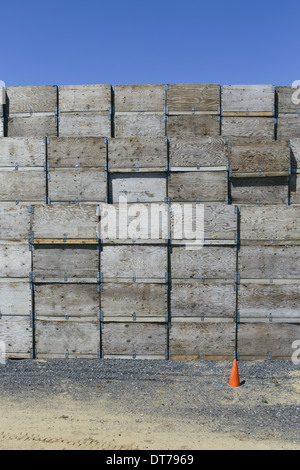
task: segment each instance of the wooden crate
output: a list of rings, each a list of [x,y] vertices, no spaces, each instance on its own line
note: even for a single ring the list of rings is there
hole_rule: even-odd
[[[75,168],[76,164],[80,168],[96,168],[101,171],[105,170],[107,151],[107,144],[104,138],[96,137],[57,137],[47,139],[47,160],[50,171],[54,168]]]
[[[3,342],[5,349],[1,348],[4,356],[8,358],[12,358],[21,359],[30,358],[31,354],[32,346],[32,328],[30,325],[29,314],[28,318],[24,316],[3,316],[0,320],[0,341]]]
[[[111,86],[108,84],[95,84],[91,85],[65,85],[59,87],[59,107],[61,113],[67,113],[84,112],[88,113],[93,112],[102,112],[108,114],[111,107]]]
[[[43,203],[46,195],[46,180],[43,168],[29,168],[20,168],[17,170],[14,168],[0,168],[0,200],[3,202],[14,202],[12,201],[20,202],[38,202]]]
[[[97,282],[99,269],[99,253],[96,246],[88,246],[74,247],[70,245],[63,247],[58,247],[52,245],[45,247],[37,246],[33,252],[33,269],[35,282],[43,282],[72,283],[89,282],[93,283]]]
[[[233,246],[205,246],[200,250],[187,250],[185,247],[179,246],[172,247],[171,260],[171,276],[172,282],[186,280],[200,280],[204,281],[218,279],[222,279],[233,282],[235,277],[236,267],[236,253]]]
[[[300,94],[299,87],[296,88],[291,86],[277,86],[278,106],[278,110],[279,114],[298,114],[300,107],[299,100]]]
[[[53,319],[60,319],[64,318],[71,321],[79,319],[89,321],[98,319],[98,314],[100,303],[98,288],[98,284],[40,284],[35,286],[35,304],[36,320],[40,319],[44,320],[48,318]]]
[[[104,282],[126,282],[126,281],[158,283],[165,282],[168,269],[168,249],[164,246],[151,245],[147,246],[137,245],[115,245],[111,246],[104,246],[101,255],[101,267],[102,277]]]
[[[231,179],[230,194],[230,199],[231,203],[236,204],[286,204],[289,199],[289,192],[290,188],[289,181],[289,177],[285,176],[278,176],[276,177],[255,177],[233,178]]]
[[[170,347],[171,359],[230,359],[232,358],[235,347],[235,331],[233,321],[224,321],[216,322],[215,320],[211,321],[189,321],[186,319],[179,319],[172,322],[170,333]]]
[[[135,358],[140,359],[145,358],[152,359],[165,359],[167,348],[167,330],[164,324],[156,323],[127,322],[121,323],[117,322],[113,323],[103,323],[102,336],[102,350],[104,358],[114,357],[125,358]]]
[[[163,138],[165,135],[165,122],[164,117],[162,113],[151,113],[147,114],[129,113],[117,114],[116,113],[114,121],[114,137],[119,138],[142,137],[146,137]]]
[[[1,239],[0,244],[0,278],[6,277],[11,278],[28,278],[28,275],[31,270],[31,254],[29,250],[28,244],[22,243],[13,243],[3,242]]]
[[[252,142],[259,141],[271,142],[275,140],[275,122],[273,118],[269,117],[223,117],[221,127],[221,135],[228,138],[231,143],[237,141],[241,141],[241,138],[247,139]],[[278,140],[285,140],[283,139],[278,137]]]
[[[76,169],[60,169],[52,169],[48,174],[48,196],[51,202],[65,203],[84,202],[98,202],[105,201],[107,197],[107,177],[106,172],[95,169],[88,169],[84,168]]]
[[[203,171],[216,169],[217,171],[221,169],[225,171],[228,159],[228,153],[226,141],[223,137],[196,137],[184,139],[175,137],[170,138],[169,147],[170,170],[175,171]]]
[[[96,235],[98,221],[97,210],[98,204],[55,204],[51,205],[34,205],[34,213],[32,217],[32,230],[34,238],[33,242],[36,244],[43,243],[67,243],[65,244],[76,243],[83,244],[88,243],[92,244],[97,242]]]
[[[57,116],[53,114],[34,114],[32,115],[26,115],[22,116],[18,115],[13,116],[9,116],[7,121],[7,137],[41,137],[48,136],[50,137],[57,136],[58,129],[57,120]]]
[[[114,99],[116,116],[119,113],[136,113],[151,112],[149,113],[157,112],[164,113],[165,99],[165,94],[164,85],[158,84],[150,85],[147,84],[143,85],[114,85]]]
[[[119,203],[121,199],[126,199],[128,203],[133,203],[137,202],[144,203],[151,203],[164,202],[167,196],[167,179],[165,175],[160,173],[144,173],[140,174],[134,173],[129,174],[127,173],[119,173],[111,176],[109,190],[109,198],[112,203]]]
[[[56,109],[58,105],[57,100],[57,86],[23,86],[19,87],[6,87],[7,99],[8,115],[25,114],[48,113],[56,114]]]
[[[46,148],[44,139],[40,138],[28,137],[23,138],[19,137],[6,137],[0,139],[0,167],[18,167],[44,167],[46,159]]]
[[[0,202],[0,240],[23,240],[28,241],[28,234],[30,231],[31,218],[31,214],[28,209],[29,205],[22,202],[18,204],[12,203]]]
[[[278,118],[277,131],[277,139],[279,140],[300,138],[300,114],[279,114]]]
[[[166,104],[167,108],[165,112],[169,115],[184,114],[220,114],[220,85],[216,84],[175,84],[173,85],[168,85],[166,95]]]
[[[167,128],[166,132],[167,136],[171,139],[175,137],[180,138],[187,139],[191,139],[201,137],[216,137],[221,134],[220,121],[220,117],[216,115],[199,115],[195,114],[193,115],[176,115],[168,116],[167,121]]]
[[[84,319],[76,319],[70,320],[53,318],[51,319],[40,319],[36,321],[35,336],[36,359],[45,357],[48,358],[95,358],[99,357],[100,343],[100,330],[98,321],[88,321]]]
[[[208,319],[219,319],[220,321],[225,318],[233,320],[236,309],[236,292],[233,280],[232,281],[220,280],[212,280],[203,282],[199,280],[172,280],[171,301],[171,316],[173,320],[177,318],[192,318],[196,321],[204,321]]]
[[[30,313],[32,309],[31,296],[31,292],[29,283],[28,279],[24,279],[10,278],[12,279],[4,278],[6,279],[0,278],[0,285],[0,331],[1,329],[1,319],[4,317],[9,317],[12,321],[14,317],[26,317],[29,325]]]
[[[62,137],[99,137],[103,138],[111,136],[111,119],[109,113],[91,112],[84,112],[62,113],[59,117],[58,135]]]
[[[101,309],[104,321],[125,322],[163,322],[168,321],[167,315],[167,296],[166,285],[155,283],[117,282],[104,282],[102,286],[101,295]]]
[[[239,325],[238,334],[238,354],[240,360],[255,359],[282,359],[291,360],[292,355],[295,350],[292,347],[294,341],[298,341],[300,336],[300,323],[268,322],[244,322]]]
[[[275,116],[275,92],[274,85],[223,85],[221,88],[221,94],[222,116],[231,116],[235,115],[240,116]]]
[[[110,139],[108,147],[108,168],[110,172],[156,172],[168,170],[168,152],[167,143],[164,137],[157,138],[144,136],[145,137],[140,137],[118,138]]]
[[[172,172],[168,180],[168,195],[172,203],[173,202],[198,202],[202,203],[217,202],[226,203],[228,195],[228,184],[227,173],[224,169],[219,171],[187,172]]]

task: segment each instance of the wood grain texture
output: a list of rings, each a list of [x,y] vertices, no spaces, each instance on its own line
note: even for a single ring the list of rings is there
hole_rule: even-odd
[[[300,138],[300,115],[296,114],[280,114],[278,118],[277,131],[277,139],[279,140],[290,139]]]
[[[3,341],[5,345],[5,356],[9,358],[26,358],[30,357],[30,352],[32,348],[32,328],[30,327],[29,314],[27,319],[25,316],[3,316],[0,322],[0,341]]]
[[[273,116],[275,108],[275,91],[273,85],[223,85],[222,88],[221,98],[222,108],[222,113],[228,113],[235,112],[244,113],[245,117],[249,113],[259,113],[263,112]]]
[[[182,138],[172,137],[169,144],[170,162],[171,168],[173,171],[178,168],[185,167],[197,169],[205,168],[218,167],[222,166],[226,168],[226,164],[228,159],[226,140],[221,137],[195,137],[186,139]]]
[[[161,138],[165,136],[165,126],[164,115],[156,113],[146,114],[131,114],[116,114],[114,122],[115,130],[115,137],[119,138],[138,137],[150,137]]]
[[[220,114],[220,86],[217,84],[176,84],[172,85],[168,85],[167,94],[166,92],[167,99],[166,103],[167,107],[167,113],[170,115],[174,114],[187,113],[193,114],[194,113]]]
[[[28,241],[28,232],[30,231],[31,215],[28,210],[28,204],[24,203],[20,203],[17,205],[14,203],[10,203],[0,202],[0,240],[24,240]]]
[[[287,176],[279,176],[275,177],[253,177],[235,178],[231,179],[231,203],[236,204],[286,204],[289,196],[289,184]]]
[[[92,85],[65,85],[59,87],[59,106],[61,113],[66,113],[83,112],[84,110],[88,113],[93,112],[101,112],[108,113],[111,106],[111,86],[108,84],[94,84]]]
[[[219,117],[215,115],[198,115],[179,115],[169,116],[167,122],[167,135],[171,138],[178,137],[186,139],[192,139],[195,137],[203,137],[207,136],[212,137],[216,137],[220,135],[220,124]]]
[[[82,112],[74,112],[72,113],[62,113],[59,119],[59,123],[58,134],[61,137],[102,137],[102,138],[111,136],[111,123],[110,119],[109,114],[105,114],[98,112],[90,112],[85,114]]]
[[[38,202],[43,203],[46,192],[46,181],[43,168],[21,168],[16,171],[15,168],[2,168],[0,171],[0,200],[4,202],[15,201],[18,199],[19,201]]]
[[[30,138],[6,137],[0,139],[0,167],[15,167],[17,162],[18,167],[43,167],[46,159],[46,148],[42,138]]]
[[[292,173],[291,177],[290,178],[290,203],[293,204],[300,204],[300,171],[298,170],[296,174],[296,172]]]
[[[298,87],[295,88],[291,86],[278,86],[277,88],[278,104],[278,108],[279,114],[285,113],[298,114],[300,107],[299,99],[300,97],[300,88]]]
[[[69,203],[77,201],[80,202],[104,202],[107,196],[107,180],[105,172],[94,169],[95,170],[89,169],[81,168],[77,170],[73,169],[54,169],[49,171],[48,194],[51,202]]]
[[[123,170],[138,171],[144,170],[151,171],[165,171],[168,158],[167,145],[164,137],[157,138],[149,137],[131,137],[127,138],[118,138],[110,139],[108,150],[109,171]]]
[[[107,146],[103,137],[58,137],[48,139],[47,150],[47,161],[51,170],[53,168],[75,168],[75,164],[80,168],[87,168],[85,167],[97,168],[102,171],[104,171],[106,160],[106,156]]]
[[[252,279],[266,279],[270,280],[275,279],[300,279],[300,246],[241,246],[240,250],[238,255],[239,259],[238,263],[241,280]]]
[[[225,202],[228,194],[228,188],[227,175],[225,170],[216,172],[211,171],[199,172],[175,172],[171,173],[168,183],[168,195],[173,202],[193,202],[197,201],[205,203],[212,202]]]
[[[30,313],[31,309],[32,311],[31,296],[31,292],[29,286],[28,278],[26,279],[0,279],[0,306],[1,318],[4,316],[15,317],[19,317],[23,316],[26,317],[29,325]],[[0,321],[0,331],[1,329],[1,320]]]
[[[13,278],[28,278],[28,275],[31,270],[31,254],[28,247],[28,244],[18,243],[10,244],[4,243],[0,243],[0,278],[6,277]]]
[[[261,141],[272,142],[275,138],[275,123],[273,118],[255,117],[222,117],[221,136],[228,137],[231,142],[238,140],[242,137],[249,139],[251,141]],[[278,138],[278,140],[283,140],[282,138]]]
[[[114,87],[115,113],[124,112],[126,113],[131,112],[164,112],[165,96],[164,85],[158,84],[150,85],[147,84],[143,85],[115,85]]]
[[[110,197],[113,203],[118,203],[121,198],[126,198],[129,203],[139,202],[143,203],[147,203],[151,202],[155,203],[164,201],[167,195],[167,181],[165,176],[163,175],[151,173],[143,173],[142,175],[136,174],[120,174],[113,176],[111,180],[110,193]]]
[[[46,136],[52,137],[57,136],[57,119],[53,112],[53,114],[46,115],[41,115],[35,114],[21,117],[17,115],[8,117],[7,132],[7,137],[38,137],[42,138]]]
[[[41,113],[48,112],[55,113],[57,106],[57,86],[45,86],[28,86],[8,87],[6,88],[7,98],[7,103],[9,115],[21,113]]]

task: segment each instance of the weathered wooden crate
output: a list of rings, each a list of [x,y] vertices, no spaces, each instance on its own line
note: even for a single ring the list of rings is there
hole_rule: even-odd
[[[109,114],[91,111],[87,113],[83,112],[66,113],[62,113],[59,117],[58,135],[62,137],[71,137],[75,136],[80,137],[101,137],[103,138],[111,136],[111,118]]]
[[[275,90],[274,85],[223,85],[221,88],[221,94],[222,116],[231,116],[235,115],[240,116],[275,116]]]
[[[217,170],[226,170],[226,167],[228,159],[228,151],[226,141],[226,139],[219,137],[195,137],[186,139],[174,137],[169,140],[169,156],[170,170],[175,171],[206,171],[209,169],[210,171]]]
[[[159,323],[139,322],[110,322],[102,324],[102,352],[104,358],[114,357],[123,358],[135,358],[140,359],[144,358],[153,359],[165,359],[167,350],[167,330],[164,324]]]
[[[81,358],[95,358],[99,357],[100,345],[100,330],[98,321],[89,321],[79,318],[71,320],[53,318],[51,319],[40,319],[36,321],[35,334],[35,340],[36,358]]]
[[[269,359],[277,360],[282,359],[291,360],[292,355],[295,350],[292,346],[294,341],[298,341],[300,336],[300,323],[270,322],[256,322],[243,322],[239,325],[238,334],[238,354],[240,360]]]
[[[106,172],[95,169],[77,168],[79,169],[60,169],[52,169],[48,174],[48,196],[51,202],[65,203],[84,202],[103,202],[106,200],[108,187],[107,180],[107,176]]]
[[[165,282],[168,271],[168,250],[166,246],[152,245],[119,245],[107,246],[105,245],[101,254],[101,270],[103,282],[143,282],[158,283]]]
[[[3,202],[13,202],[11,201],[20,202],[39,202],[43,204],[46,193],[46,180],[43,168],[20,168],[16,170],[16,168],[0,168],[0,200]]]
[[[175,84],[173,85],[168,85],[166,93],[166,114],[170,115],[183,114],[211,114],[220,115],[220,85],[216,84]]]
[[[51,205],[34,205],[34,213],[32,217],[32,243],[38,244],[42,243],[44,244],[55,243],[76,244],[97,243],[97,227],[98,221],[97,210],[98,204],[55,204]]]
[[[0,278],[6,277],[11,278],[27,278],[28,280],[28,275],[31,270],[31,254],[29,250],[28,244],[15,242],[10,242],[0,240]]]
[[[109,199],[114,203],[119,203],[121,198],[122,200],[126,199],[128,203],[133,203],[137,202],[144,203],[151,203],[164,202],[167,196],[167,179],[165,175],[160,173],[144,173],[140,174],[136,173],[118,173],[111,176],[109,184]]]
[[[0,167],[12,167],[16,168],[23,167],[40,167],[44,168],[46,159],[46,148],[44,139],[31,137],[27,138],[15,137],[12,138],[6,137],[0,139]]]
[[[170,349],[171,359],[177,360],[184,359],[231,359],[234,355],[236,331],[234,328],[234,324],[232,320],[211,321],[194,321],[192,318],[189,322],[186,318],[173,320],[170,332]]]
[[[226,138],[227,137],[232,144],[235,140],[241,142],[241,138],[247,139],[252,142],[259,141],[271,142],[275,140],[275,120],[271,117],[238,117],[222,117],[221,130],[221,135]],[[278,138],[278,140],[284,140],[284,138]]]
[[[162,113],[153,113],[146,114],[138,113],[132,113],[116,114],[114,121],[114,137],[119,138],[142,137],[149,137],[162,138],[166,135],[165,128],[165,122],[164,117]]]
[[[204,322],[208,319],[217,319],[221,321],[223,319],[234,319],[234,313],[236,310],[236,292],[233,280],[229,281],[223,280],[212,280],[203,282],[199,280],[172,280],[171,301],[171,315],[173,320],[177,318],[192,318],[196,321],[200,320]]]
[[[277,139],[279,140],[300,138],[300,114],[279,114],[278,118],[277,131]]]
[[[168,180],[168,196],[172,202],[196,202],[204,203],[215,202],[226,203],[228,196],[228,179],[226,170],[218,170],[220,171],[186,172],[172,172]]]
[[[195,138],[208,136],[209,137],[215,137],[220,136],[221,132],[220,121],[220,117],[216,115],[202,115],[195,114],[191,115],[172,115],[167,117],[166,125],[166,135],[171,139],[175,137],[180,138],[187,139],[191,139]]]
[[[298,114],[300,109],[300,105],[299,101],[300,95],[300,87],[284,86],[277,86],[278,106],[278,114]]]
[[[145,84],[143,85],[114,85],[114,99],[116,116],[119,113],[143,113],[147,112],[154,113],[152,112],[164,113],[165,99],[165,92],[164,85],[160,84],[151,85]]]
[[[60,86],[58,90],[59,94],[59,108],[61,113],[66,113],[83,112],[87,113],[94,112],[102,112],[108,114],[110,110],[112,97],[111,96],[111,85],[107,84],[95,84],[91,85],[68,85]]]
[[[59,320],[63,319],[71,321],[79,319],[89,321],[98,319],[98,314],[100,306],[100,298],[98,290],[98,284],[40,284],[35,286],[35,291],[34,295],[35,301],[35,311],[37,320],[54,319],[54,317]]]
[[[263,244],[270,245],[283,244],[299,244],[300,230],[300,206],[269,205],[263,206],[245,205],[241,207],[240,235],[241,239],[241,244],[254,244],[258,245]]]
[[[107,144],[106,139],[99,137],[59,137],[47,139],[47,161],[50,171],[54,168],[71,168],[75,169],[76,165],[79,168],[96,168],[101,171],[105,170],[107,154]]]
[[[29,210],[29,205],[25,203],[21,203],[17,204],[14,203],[0,202],[0,240],[23,240],[28,241],[28,234],[30,231],[31,217],[31,213]]]
[[[31,296],[31,292],[27,274],[27,279],[23,279],[11,278],[12,279],[4,278],[0,278],[0,331],[1,329],[1,319],[4,317],[9,317],[11,320],[15,317],[26,317],[29,325],[30,313],[32,309]]]
[[[101,308],[102,316],[104,321],[122,322],[164,322],[168,321],[167,312],[167,295],[166,286],[162,284],[154,283],[122,282],[105,282],[102,284],[101,297]]]
[[[57,136],[58,129],[57,120],[57,116],[53,114],[35,114],[31,115],[30,115],[19,116],[21,115],[9,116],[7,120],[7,137],[32,137]]]
[[[99,269],[99,252],[96,246],[86,246],[74,247],[70,245],[63,247],[58,247],[54,245],[50,245],[46,247],[37,246],[33,252],[32,256],[33,272],[33,281],[38,282],[76,283],[85,282],[89,282],[93,283],[97,282]]]
[[[230,199],[231,203],[236,204],[286,204],[289,200],[289,194],[290,188],[289,181],[289,177],[285,176],[278,176],[276,177],[255,177],[233,178],[231,179],[230,194]]]
[[[233,246],[205,246],[199,250],[189,250],[181,246],[173,246],[171,256],[171,274],[172,284],[174,281],[193,280],[210,281],[216,279],[222,279],[228,281],[234,282],[236,267],[236,252]]]
[[[57,99],[57,86],[32,86],[10,87],[6,87],[7,99],[6,103],[9,115],[24,114],[47,113],[51,113],[55,115],[58,104]]]
[[[1,352],[4,357],[21,359],[30,358],[32,349],[32,328],[30,325],[30,319],[24,316],[17,316],[3,316],[0,320],[0,340],[2,345]]]
[[[167,143],[165,137],[156,138],[155,137],[143,137],[115,138],[109,140],[108,151],[108,168],[110,172],[158,172],[168,170],[168,152]]]

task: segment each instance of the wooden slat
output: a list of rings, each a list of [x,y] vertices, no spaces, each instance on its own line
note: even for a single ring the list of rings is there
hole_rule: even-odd
[[[107,182],[106,173],[97,169],[89,169],[82,168],[78,169],[53,169],[48,173],[49,177],[48,186],[48,195],[52,203],[53,202],[65,203],[74,202],[104,202],[107,196]]]
[[[84,112],[88,113],[93,112],[104,112],[108,113],[111,106],[111,86],[108,84],[95,84],[91,85],[65,85],[59,87],[59,106],[61,113],[65,113]]]
[[[278,118],[277,131],[277,140],[291,139],[300,138],[300,115],[298,114],[293,115],[291,114],[280,114]]]
[[[1,117],[0,120],[0,137],[4,137],[4,121]],[[0,110],[0,114],[2,112],[1,108]]]
[[[5,356],[9,358],[29,358],[32,347],[32,329],[30,326],[29,314],[27,319],[25,316],[3,316],[0,322],[0,339],[5,345]]]
[[[164,112],[165,96],[164,85],[159,84],[151,85],[145,84],[147,85],[115,85],[114,87],[115,113],[124,112],[126,113],[131,112]]]
[[[232,113],[238,113],[245,116],[250,115],[261,115],[260,113],[268,114],[268,115],[273,116],[275,112],[275,91],[273,85],[223,85],[221,94],[222,114],[225,115],[229,115]]]
[[[16,137],[12,138],[6,137],[0,139],[0,167],[15,167],[16,163],[20,167],[44,167],[46,156],[46,148],[42,138],[20,138]]]
[[[4,277],[19,278],[28,278],[28,274],[31,270],[31,254],[28,248],[28,244],[16,243],[12,244],[2,243],[0,245],[0,278]]]
[[[175,136],[170,139],[169,149],[170,159],[170,164],[172,171],[186,167],[187,168],[194,168],[195,170],[204,168],[206,169],[214,167],[222,167],[226,168],[226,164],[228,160],[226,140],[220,137],[195,137],[188,139],[178,138]]]
[[[116,114],[114,122],[115,128],[115,138],[142,137],[150,137],[161,138],[165,136],[165,123],[164,118],[162,114],[155,113],[147,114],[126,114]]]
[[[238,263],[241,280],[254,279],[267,279],[271,281],[274,279],[300,279],[300,246],[241,246],[238,256],[239,258]]]
[[[29,325],[30,313],[31,309],[32,311],[31,296],[31,292],[29,284],[28,277],[25,279],[0,279],[0,306],[1,318],[5,316],[14,317],[19,317],[23,316],[26,317]],[[1,329],[1,320],[0,321],[0,331]]]
[[[292,162],[292,170],[295,172],[299,172],[300,168],[300,137],[299,139],[295,138],[290,142],[290,146],[292,154],[291,156]]]
[[[289,184],[287,176],[276,176],[274,177],[240,177],[231,179],[231,202],[234,204],[286,204],[289,196]]]
[[[28,210],[28,204],[24,203],[21,203],[17,205],[14,203],[6,203],[0,202],[0,239],[5,240],[28,240],[28,232],[30,231],[30,227],[31,215]]]
[[[277,86],[278,104],[278,110],[280,114],[285,113],[297,114],[300,108],[299,99],[300,95],[300,91],[299,87],[295,88],[291,86]]]
[[[126,198],[129,203],[137,202],[146,203],[152,202],[155,203],[164,201],[167,195],[167,178],[163,175],[154,173],[132,174],[123,174],[119,173],[111,178],[110,185],[110,198],[113,203],[118,203],[121,198]]]
[[[71,137],[75,136],[80,137],[110,137],[111,133],[111,123],[109,115],[98,112],[93,112],[85,113],[76,112],[72,113],[64,113],[60,115],[59,124],[58,135],[62,137]]]
[[[167,332],[165,325],[156,323],[130,323],[106,323],[103,325],[102,336],[102,346],[104,357],[108,355],[121,355],[132,356],[136,354],[138,356],[146,356],[150,355],[155,356],[160,356],[164,355],[167,348]]]
[[[57,86],[31,86],[9,87],[6,88],[7,96],[7,103],[9,115],[21,113],[37,113],[50,112],[55,113],[57,106]]]
[[[168,85],[167,92],[167,99],[166,103],[167,107],[167,113],[170,115],[175,114],[188,113],[192,114],[196,113],[215,114],[220,114],[220,86],[217,84],[176,84],[172,85]]]
[[[298,170],[297,169],[297,173],[293,172],[290,178],[290,203],[293,204],[300,204],[300,171]]]
[[[80,168],[90,167],[93,168],[97,168],[102,171],[104,171],[106,160],[106,155],[107,147],[104,138],[90,137],[59,137],[48,139],[47,150],[47,161],[51,170],[54,168],[75,168],[75,164]]]
[[[16,171],[15,168],[2,168],[0,171],[0,198],[2,202],[16,201],[17,198],[19,201],[38,202],[43,203],[46,192],[46,181],[43,168],[21,168]]]
[[[228,187],[227,174],[225,170],[215,172],[213,171],[198,172],[175,172],[171,173],[168,183],[168,195],[173,202],[194,202],[196,201],[205,203],[212,202],[221,202],[225,203],[228,192]]]
[[[53,136],[57,136],[57,119],[55,115],[51,115],[43,114],[40,115],[36,114],[23,116],[16,115],[14,116],[8,117],[7,132],[8,137],[41,137],[47,136],[51,137]]]
[[[250,139],[251,143],[253,141],[261,141],[272,142],[275,138],[275,123],[273,118],[261,117],[222,117],[222,127],[221,135],[228,138],[232,143],[242,137]],[[279,138],[278,136],[278,140],[284,140],[284,138]]]
[[[219,116],[213,115],[198,115],[179,115],[169,116],[167,122],[167,136],[171,138],[178,137],[186,139],[192,139],[195,137],[203,137],[207,136],[212,137],[216,137],[220,135],[220,125]]]

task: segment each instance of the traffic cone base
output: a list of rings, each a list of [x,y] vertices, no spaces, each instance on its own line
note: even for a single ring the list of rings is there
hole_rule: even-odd
[[[237,361],[238,360],[234,359],[232,369],[231,376],[229,382],[229,386],[232,387],[239,387],[240,385],[239,375],[238,370]]]

